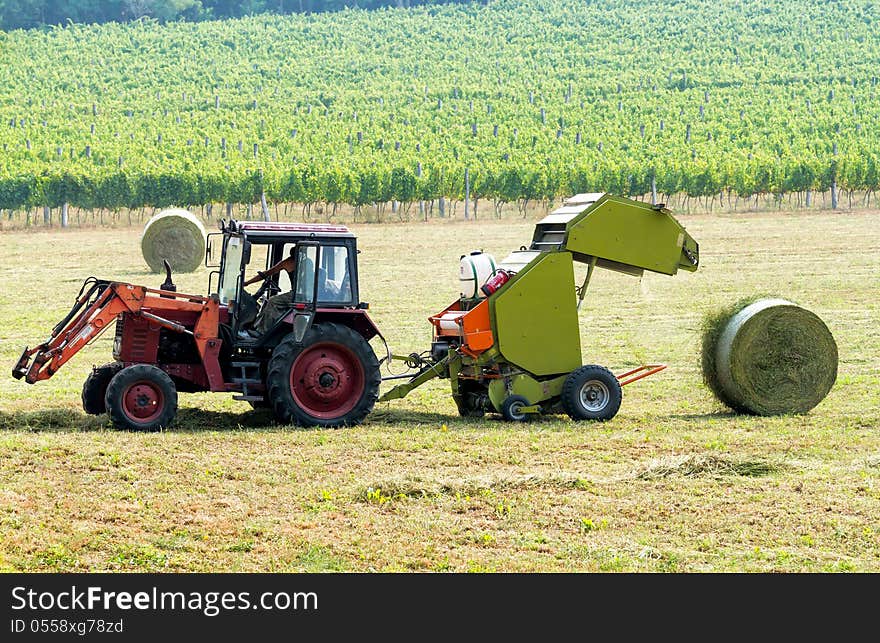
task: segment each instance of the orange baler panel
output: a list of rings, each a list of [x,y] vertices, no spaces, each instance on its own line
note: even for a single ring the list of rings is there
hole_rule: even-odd
[[[456,301],[440,313],[428,318],[434,327],[434,333],[436,337],[459,337],[462,343],[461,349],[464,353],[474,357],[493,346],[495,340],[491,328],[488,300],[484,299],[475,307],[466,311],[461,310],[460,301]]]
[[[494,337],[491,328],[488,299],[484,299],[481,303],[466,313],[461,320],[465,343],[463,347],[464,351],[474,357],[488,349],[494,344]]]

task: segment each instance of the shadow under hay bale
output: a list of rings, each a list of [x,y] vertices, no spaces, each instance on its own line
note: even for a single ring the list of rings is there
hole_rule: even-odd
[[[737,412],[761,415],[805,414],[824,399],[837,379],[838,353],[834,338],[822,320],[813,313],[786,300],[767,298],[749,298],[706,316],[703,326],[701,363],[704,382],[720,401]]]
[[[206,231],[199,219],[185,209],[171,208],[159,212],[146,223],[141,238],[141,251],[146,262],[154,274],[164,272],[163,260],[168,260],[174,272],[193,272],[204,262],[206,247]]]

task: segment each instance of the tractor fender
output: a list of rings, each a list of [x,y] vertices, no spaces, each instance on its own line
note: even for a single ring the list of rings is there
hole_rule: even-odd
[[[370,341],[373,337],[381,335],[379,330],[364,309],[317,308],[314,324],[329,322],[346,326],[363,336],[366,341]],[[285,322],[292,324],[296,311],[287,314],[284,318]]]

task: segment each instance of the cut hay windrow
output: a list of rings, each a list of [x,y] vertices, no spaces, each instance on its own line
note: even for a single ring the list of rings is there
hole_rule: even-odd
[[[206,248],[206,231],[201,222],[191,213],[184,209],[171,208],[159,212],[146,223],[141,238],[141,248],[144,259],[153,272],[159,273],[164,271],[163,260],[167,259],[174,272],[191,272],[197,269],[204,260]]]
[[[815,314],[784,299],[761,298],[741,301],[707,317],[704,322],[702,348],[702,367],[704,381],[720,401],[738,412],[762,415],[797,414],[806,413],[824,399],[837,379],[838,351],[833,336],[823,321]]]

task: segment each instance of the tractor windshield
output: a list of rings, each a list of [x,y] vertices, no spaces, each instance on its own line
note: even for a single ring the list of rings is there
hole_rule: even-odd
[[[223,263],[221,270],[218,293],[219,294],[220,302],[224,304],[235,300],[237,293],[238,282],[241,272],[241,268],[244,246],[244,241],[242,237],[236,236],[229,236],[226,240],[226,244]]]
[[[316,259],[320,265],[317,272],[318,282],[318,303],[332,304],[337,303],[350,303],[352,298],[349,261],[349,249],[345,246],[324,245],[319,248],[315,246],[302,246],[297,253],[296,284],[295,302],[310,302],[314,291],[315,267]],[[288,274],[282,273],[279,277],[279,285],[283,291],[290,289],[290,280]],[[285,254],[289,253],[292,244],[284,249]]]

